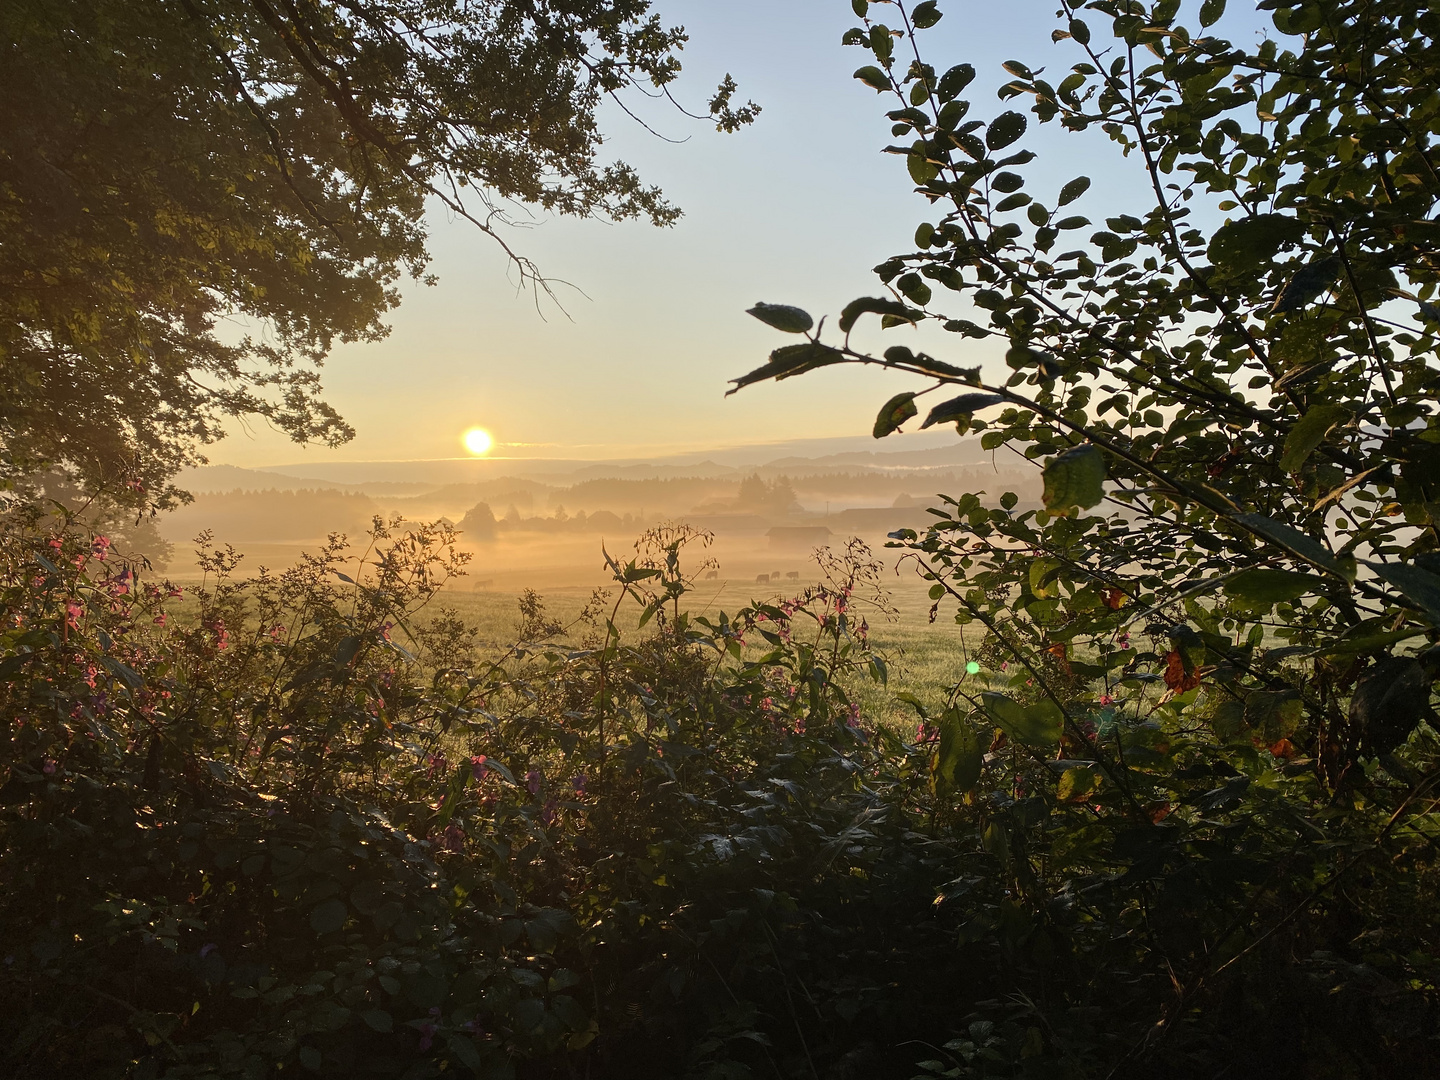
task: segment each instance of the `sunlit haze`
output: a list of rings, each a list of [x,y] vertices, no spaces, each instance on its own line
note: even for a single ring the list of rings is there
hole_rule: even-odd
[[[507,229],[505,239],[555,279],[555,301],[518,288],[498,246],[467,223],[431,212],[434,287],[405,282],[390,337],[380,343],[337,346],[323,372],[328,398],[357,429],[357,438],[337,450],[299,446],[256,423],[209,449],[210,461],[244,466],[461,457],[455,434],[475,423],[468,410],[477,399],[506,420],[494,457],[633,458],[804,438],[866,435],[879,403],[905,385],[883,372],[845,368],[725,396],[728,381],[763,362],[778,335],[744,313],[757,300],[798,304],[820,316],[878,288],[870,267],[910,245],[926,204],[912,193],[903,159],[880,152],[890,139],[883,100],[850,76],[864,57],[839,41],[855,19],[844,0],[734,1],[664,0],[656,9],[691,34],[678,94],[692,109],[728,70],[764,110],[755,126],[728,137],[660,102],[640,101],[643,119],[666,139],[650,134],[615,107],[603,113],[611,153],[629,162],[686,212],[674,229],[516,214],[528,227]],[[936,64],[975,63],[977,105],[1001,109],[993,90],[1009,78],[999,65],[1012,57],[1061,62],[1049,37],[1053,5],[1030,0],[1005,7],[993,25],[984,8],[956,8],[926,39]],[[1066,138],[1044,127],[1026,138],[1059,183],[1110,158],[1103,136]],[[952,363],[999,363],[1000,350],[950,335],[906,333]],[[1097,185],[1097,199],[1125,200],[1125,184]],[[900,435],[884,449],[909,449],[914,436]]]
[[[470,454],[478,457],[486,455],[494,445],[494,440],[489,431],[479,427],[475,427],[466,431],[462,438],[463,445]]]

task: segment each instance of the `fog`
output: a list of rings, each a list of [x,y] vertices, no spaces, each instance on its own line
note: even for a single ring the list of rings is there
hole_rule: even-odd
[[[1026,505],[1039,505],[1039,472],[1032,464],[1016,458],[993,460],[972,440],[924,451],[842,453],[807,457],[795,454],[744,464],[722,464],[715,461],[580,463],[559,471],[554,462],[486,461],[483,476],[467,482],[452,463],[392,462],[356,466],[345,480],[305,476],[302,469],[249,470],[226,466],[190,470],[180,478],[195,500],[157,521],[160,533],[173,547],[165,570],[178,579],[194,574],[193,539],[204,530],[245,554],[245,569],[283,569],[335,532],[360,540],[375,516],[450,522],[460,530],[462,547],[473,555],[469,574],[455,589],[510,591],[591,586],[607,581],[601,548],[625,556],[641,532],[664,521],[685,522],[714,534],[715,587],[813,580],[812,550],[859,536],[878,551],[895,528],[923,529],[933,518],[925,508],[940,505],[940,496],[982,491],[990,504],[1010,490]]]

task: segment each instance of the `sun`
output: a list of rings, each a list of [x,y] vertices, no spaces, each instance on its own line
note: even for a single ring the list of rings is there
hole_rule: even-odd
[[[466,431],[462,437],[463,444],[468,452],[475,456],[482,456],[486,454],[493,448],[494,442],[493,438],[487,430],[479,427],[475,427]]]

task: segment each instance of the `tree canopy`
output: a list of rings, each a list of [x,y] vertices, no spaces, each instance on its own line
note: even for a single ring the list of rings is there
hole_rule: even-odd
[[[507,204],[526,203],[563,214],[673,221],[679,212],[624,164],[604,162],[595,110],[604,97],[647,85],[668,93],[686,35],[650,14],[648,0],[385,0],[18,0],[0,9],[0,275],[0,473],[8,484],[55,467],[113,495],[164,505],[175,497],[167,479],[220,433],[224,416],[259,416],[299,440],[343,442],[352,430],[322,398],[316,369],[335,342],[380,339],[401,275],[423,276],[428,259],[422,214],[429,197],[497,239]],[[710,104],[717,126],[731,130],[753,118],[755,107],[732,108],[729,77]],[[524,255],[505,248],[525,278],[540,280]]]

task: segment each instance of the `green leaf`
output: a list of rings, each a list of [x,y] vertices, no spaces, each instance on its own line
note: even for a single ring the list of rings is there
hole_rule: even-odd
[[[1325,579],[1309,574],[1277,569],[1257,567],[1243,571],[1228,580],[1223,587],[1227,594],[1258,608],[1268,608],[1277,603],[1294,600],[1305,594],[1316,592],[1327,583]]]
[[[343,667],[348,665],[358,653],[361,647],[361,640],[355,636],[346,636],[338,642],[334,656],[334,661],[337,666]]]
[[[966,63],[957,65],[947,70],[940,80],[937,89],[938,95],[942,101],[948,102],[958,96],[975,77],[976,73],[972,65]]]
[[[963,416],[968,416],[981,409],[1006,400],[998,394],[975,392],[960,395],[937,405],[932,409],[921,426],[922,430],[939,423],[955,422]]]
[[[768,363],[741,377],[731,380],[734,386],[726,395],[732,394],[745,386],[768,379],[780,380],[823,366],[843,361],[845,356],[836,349],[814,342],[806,342],[801,344],[784,346],[772,352]]]
[[[1226,5],[1226,0],[1204,0],[1199,10],[1199,19],[1201,27],[1208,27],[1216,23],[1223,15]]]
[[[808,313],[798,307],[760,302],[746,312],[773,328],[788,333],[806,333],[813,327],[813,319]]]
[[[484,1065],[484,1061],[472,1040],[465,1036],[458,1034],[454,1034],[447,1037],[447,1048],[452,1056],[466,1068],[474,1072],[479,1072]]]
[[[989,150],[999,150],[1012,144],[1023,135],[1027,127],[1026,118],[1018,112],[1007,111],[996,118],[987,128],[985,141]]]
[[[869,5],[868,0],[852,0],[852,9],[858,18],[863,18],[867,16]]]
[[[1297,271],[1282,289],[1271,309],[1271,314],[1275,314],[1298,310],[1308,305],[1328,289],[1338,276],[1342,265],[1339,258],[1333,255],[1316,260]]]
[[[939,743],[932,770],[936,793],[963,793],[972,790],[979,781],[983,767],[983,760],[988,740],[983,740],[967,720],[956,709],[947,709],[940,722]]]
[[[912,153],[907,156],[907,169],[913,181],[918,185],[927,185],[939,175],[939,166],[920,153]]]
[[[1279,523],[1264,515],[1255,513],[1234,514],[1233,520],[1264,539],[1268,540],[1294,555],[1342,577],[1347,577],[1338,561],[1315,539],[1289,526]]]
[[[901,319],[911,322],[917,322],[923,317],[923,313],[891,298],[864,297],[852,301],[843,309],[839,319],[839,327],[842,333],[850,333],[861,314],[874,313]]]
[[[1053,702],[1046,700],[1027,707],[1004,695],[992,692],[985,692],[980,695],[986,713],[1011,738],[1021,744],[1038,748],[1045,748],[1058,744],[1063,729],[1064,716]]]
[[[1212,238],[1207,251],[1208,258],[1216,265],[1234,271],[1251,270],[1273,259],[1282,246],[1298,242],[1305,234],[1304,225],[1292,216],[1280,214],[1262,214],[1229,222],[1218,229]]]
[[[1050,461],[1044,468],[1042,500],[1046,509],[1053,512],[1064,512],[1073,507],[1087,508],[1098,504],[1104,497],[1103,484],[1107,475],[1103,457],[1097,447],[1087,443],[1066,451]]]
[[[362,1021],[374,1031],[382,1033],[390,1033],[393,1029],[393,1019],[390,1013],[379,1009],[371,1009],[360,1014]]]
[[[853,77],[880,92],[888,91],[892,88],[888,75],[879,67],[872,65],[866,65],[854,71]]]
[[[1065,184],[1060,191],[1057,205],[1062,206],[1069,204],[1082,196],[1091,187],[1091,179],[1086,176],[1080,176]]]
[[[1349,420],[1353,414],[1345,407],[1335,404],[1318,404],[1309,409],[1287,436],[1280,464],[1284,471],[1292,474],[1297,473],[1314,450],[1323,442],[1329,431],[1337,425]]]
[[[936,0],[925,0],[914,8],[911,14],[911,19],[914,26],[920,29],[926,29],[935,25],[940,21],[943,15],[938,9]]]
[[[1065,770],[1060,777],[1056,793],[1057,798],[1062,801],[1080,801],[1091,797],[1100,787],[1101,774],[1097,768],[1090,766],[1074,766]]]
[[[1433,625],[1440,626],[1440,577],[1413,564],[1401,563],[1383,563],[1367,561],[1366,565],[1382,579],[1398,590],[1409,600],[1420,607]]]
[[[348,916],[348,909],[344,902],[338,899],[332,898],[321,903],[312,910],[309,919],[310,925],[315,932],[322,935],[336,932],[343,928]]]
[[[917,415],[918,409],[914,402],[915,392],[905,392],[892,397],[882,408],[877,416],[873,429],[873,436],[878,439],[897,431],[903,423]]]

